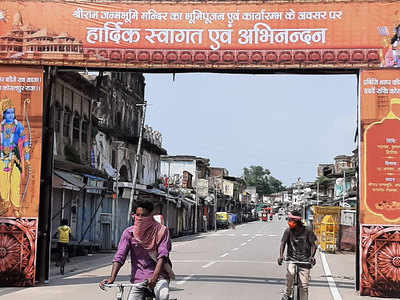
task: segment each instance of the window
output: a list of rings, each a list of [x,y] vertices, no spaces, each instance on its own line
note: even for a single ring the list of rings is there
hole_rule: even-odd
[[[122,166],[120,169],[119,176],[120,174],[120,179],[118,179],[122,182],[127,182],[129,181],[128,170],[126,166]]]
[[[64,112],[63,129],[63,136],[65,137],[69,137],[69,131],[71,119],[71,114],[68,112]]]
[[[84,120],[82,124],[82,143],[83,143],[87,144],[88,134],[89,127],[88,125],[88,121],[86,120]]]
[[[111,163],[114,168],[116,167],[116,151],[114,150],[112,150],[112,154]]]
[[[80,118],[78,114],[76,113],[74,114],[73,125],[73,140],[77,142],[79,142],[80,134]]]
[[[54,109],[55,124],[54,122],[55,129],[54,127],[56,133],[60,133],[61,126],[62,110],[59,104],[57,102]]]
[[[122,118],[122,114],[121,112],[117,112],[116,115],[116,123],[115,123],[118,128],[121,128],[122,120],[123,122]]]

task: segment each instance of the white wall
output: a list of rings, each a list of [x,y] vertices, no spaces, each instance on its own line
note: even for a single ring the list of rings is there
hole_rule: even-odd
[[[172,177],[176,175],[182,176],[184,171],[186,171],[190,173],[193,177],[192,178],[192,182],[193,186],[195,185],[196,181],[196,162],[195,160],[191,161],[179,161],[171,160],[170,162],[162,159],[161,164],[161,174],[159,174],[163,177],[168,177],[169,174],[171,178]],[[169,170],[169,163],[170,165],[170,173]]]
[[[142,164],[145,168],[144,169],[144,177],[140,179],[142,184],[150,185],[154,183],[155,183],[156,179],[160,177],[160,173],[159,166],[160,156],[157,154],[152,153],[145,150],[144,151],[142,157]],[[157,177],[156,175],[157,172]]]

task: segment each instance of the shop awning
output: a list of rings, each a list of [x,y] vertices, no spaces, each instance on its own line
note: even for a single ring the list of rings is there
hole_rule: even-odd
[[[182,202],[188,206],[191,206],[196,204],[196,203],[195,201],[188,198],[181,198]]]
[[[54,170],[54,175],[57,175],[54,178],[53,182],[53,186],[56,188],[61,188],[75,190],[79,190],[85,187],[85,185],[83,181],[83,176],[82,176],[67,172],[58,170]]]
[[[86,174],[83,174],[83,176],[68,172],[59,170],[54,170],[53,174],[57,176],[53,176],[53,188],[67,189],[72,190],[79,191],[84,188],[88,193],[95,193],[99,194],[102,190],[106,189],[104,185],[105,178],[94,176]],[[84,177],[89,177],[87,185],[84,182]]]

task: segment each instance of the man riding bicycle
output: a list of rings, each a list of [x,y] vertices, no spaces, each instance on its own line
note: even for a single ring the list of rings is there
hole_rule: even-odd
[[[118,248],[113,261],[111,276],[100,283],[100,287],[104,287],[106,283],[110,284],[114,282],[120,269],[124,263],[129,252],[131,257],[131,283],[140,284],[132,288],[129,296],[129,300],[143,300],[149,289],[153,290],[156,300],[169,300],[169,280],[174,278],[169,257],[169,253],[171,250],[171,241],[168,229],[167,227],[158,223],[153,217],[152,212],[154,208],[153,203],[146,201],[139,201],[136,205],[134,217],[134,225],[128,228],[124,231],[120,240]]]
[[[59,264],[59,262],[62,256],[62,250],[65,249],[65,252],[68,253],[68,247],[69,243],[72,238],[71,229],[68,225],[68,220],[66,219],[62,219],[60,223],[60,225],[57,229],[57,231],[54,235],[55,238],[58,238],[57,247],[58,253],[58,257],[56,263],[57,267]]]
[[[281,265],[284,259],[284,252],[287,245],[287,259],[289,262],[287,267],[286,284],[287,285],[285,293],[281,300],[292,300],[293,289],[295,268],[296,270],[294,263],[290,263],[290,261],[296,262],[309,262],[309,264],[304,264],[298,265],[298,273],[300,281],[300,300],[308,300],[308,290],[310,270],[315,263],[315,258],[314,258],[317,248],[315,242],[317,239],[314,233],[311,229],[305,227],[302,222],[301,213],[295,211],[288,214],[288,222],[289,228],[286,229],[281,239],[280,254],[278,260],[278,264]]]

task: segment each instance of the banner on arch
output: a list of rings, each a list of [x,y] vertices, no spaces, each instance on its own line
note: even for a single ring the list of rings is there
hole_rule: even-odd
[[[260,67],[293,68],[306,67],[310,68],[385,67],[396,67],[400,65],[398,52],[400,15],[397,2],[382,1],[330,3],[323,2],[303,3],[250,2],[244,1],[229,3],[183,1],[172,5],[162,2],[137,1],[130,3],[123,1],[104,2],[60,1],[26,1],[4,0],[0,4],[0,63],[9,63],[104,67],[191,68],[195,67],[232,68]],[[38,14],[45,17],[37,18]]]

